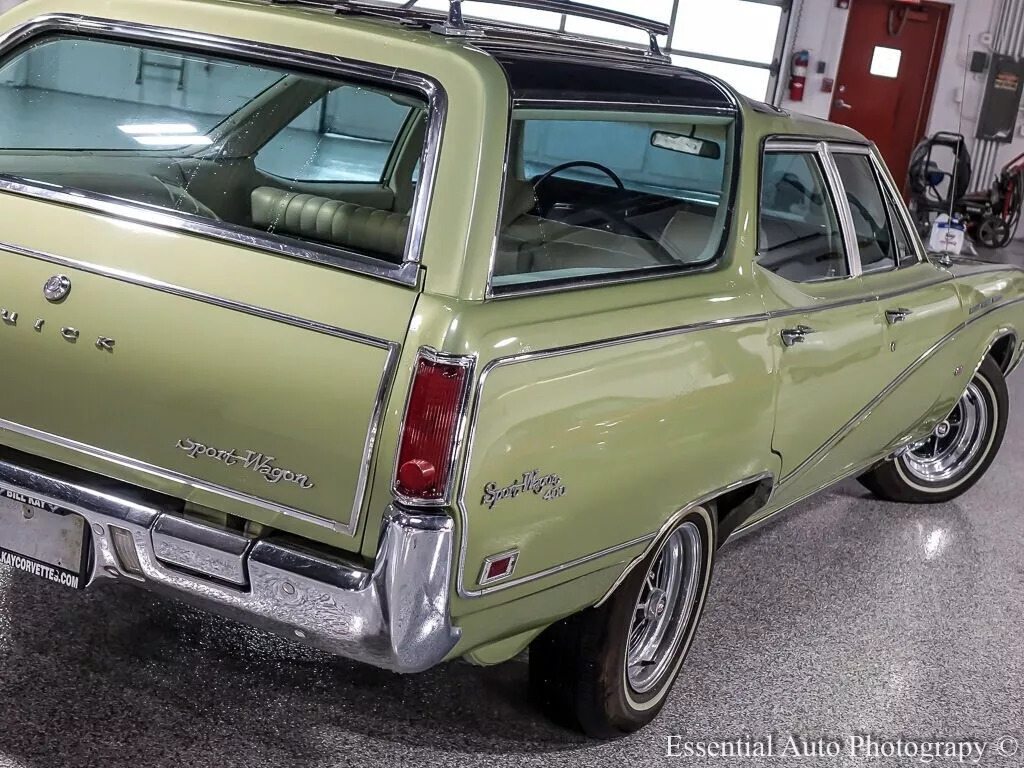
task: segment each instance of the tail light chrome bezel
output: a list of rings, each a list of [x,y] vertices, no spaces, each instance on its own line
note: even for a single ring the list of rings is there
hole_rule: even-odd
[[[391,480],[391,491],[395,501],[406,507],[433,508],[448,507],[454,505],[454,489],[459,473],[456,463],[465,440],[474,373],[477,362],[477,355],[457,355],[440,352],[430,347],[424,346],[418,350],[410,377],[397,441]],[[401,490],[399,482],[399,473],[402,460],[402,450],[418,370],[422,361],[444,366],[462,368],[463,379],[458,397],[457,412],[454,419],[455,427],[447,452],[448,474],[440,496],[436,498],[422,498],[408,495]]]

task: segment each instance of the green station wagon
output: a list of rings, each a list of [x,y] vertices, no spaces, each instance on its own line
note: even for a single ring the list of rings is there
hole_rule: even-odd
[[[1012,267],[927,255],[877,150],[855,132],[750,101],[711,77],[672,66],[656,42],[668,30],[650,21],[557,0],[518,3],[630,26],[651,37],[649,49],[463,19],[458,1],[445,13],[362,0],[30,0],[0,18],[0,340],[5,367],[0,414],[0,563],[77,589],[115,580],[170,594],[355,660],[410,673],[459,657],[486,666],[529,650],[531,691],[551,716],[600,738],[635,730],[654,719],[678,674],[707,598],[715,552],[735,536],[850,475],[884,499],[905,502],[949,501],[979,480],[997,453],[1008,418],[1005,376],[1020,360],[1024,338],[1024,273]]]

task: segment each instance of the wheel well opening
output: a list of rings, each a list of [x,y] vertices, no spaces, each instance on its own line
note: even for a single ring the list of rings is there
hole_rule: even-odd
[[[1016,344],[1016,337],[1012,334],[1007,334],[998,339],[991,347],[989,354],[1001,369],[1004,374],[1008,371],[1013,358]]]
[[[723,545],[730,535],[768,502],[774,485],[774,477],[765,477],[729,491],[716,498],[714,504],[717,516],[718,532],[718,546]]]

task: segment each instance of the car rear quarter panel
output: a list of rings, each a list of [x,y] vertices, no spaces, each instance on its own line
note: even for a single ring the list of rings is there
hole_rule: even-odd
[[[425,296],[418,306],[412,327],[446,327],[444,349],[478,353],[478,378],[473,391],[458,514],[462,547],[454,615],[465,614],[547,588],[605,567],[624,567],[677,510],[709,493],[739,480],[778,471],[770,451],[774,390],[774,351],[767,341],[761,298],[731,265],[713,273],[546,296],[525,297],[478,304],[449,302]],[[554,499],[529,491],[493,502],[485,489],[506,488],[536,470],[538,476],[557,475]],[[482,588],[479,579],[484,557],[516,549],[521,555],[513,577]]]

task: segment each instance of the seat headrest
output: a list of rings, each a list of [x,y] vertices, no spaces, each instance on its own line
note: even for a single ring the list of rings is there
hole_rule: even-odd
[[[501,220],[501,228],[505,230],[513,221],[530,212],[536,207],[537,201],[533,185],[529,181],[524,181],[509,175],[506,183]]]
[[[400,261],[404,257],[409,226],[409,215],[402,214],[306,194],[290,192],[270,187],[259,187],[252,192],[252,218],[256,226],[353,249],[383,255]]]

